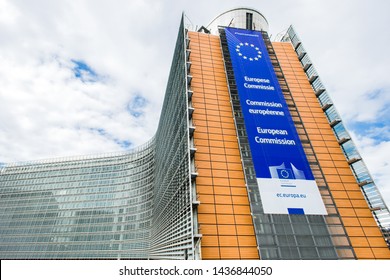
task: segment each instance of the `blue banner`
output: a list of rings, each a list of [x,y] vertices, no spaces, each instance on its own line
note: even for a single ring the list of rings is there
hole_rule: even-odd
[[[261,33],[257,31],[231,28],[225,28],[228,46],[246,129],[264,210],[267,213],[302,214],[327,214],[300,140],[277,78],[265,44]]]

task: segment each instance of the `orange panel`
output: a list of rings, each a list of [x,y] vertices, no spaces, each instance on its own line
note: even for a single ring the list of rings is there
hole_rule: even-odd
[[[226,161],[229,163],[240,163],[241,161],[240,157],[238,156],[232,155],[234,156],[230,155],[226,155]]]
[[[352,175],[348,176],[342,175],[340,177],[342,181],[342,182],[347,183],[356,183],[356,180],[354,176]]]
[[[200,154],[207,154],[208,156],[210,149],[210,148],[205,146],[198,146],[197,149],[197,156]]]
[[[212,179],[211,177],[200,177],[200,175],[197,179],[197,183],[201,185],[212,185],[213,180]]]
[[[231,188],[231,191],[232,195],[247,195],[247,191],[245,187],[241,187],[243,188]]]
[[[196,146],[198,147],[203,146],[209,146],[209,141],[204,139],[197,139],[194,141]]]
[[[353,236],[365,236],[365,235],[362,228],[360,227],[348,227],[346,226],[345,228],[347,233],[350,237]]]
[[[233,187],[238,187],[245,188],[245,181],[244,179],[240,179],[230,178],[230,185]],[[245,193],[246,195],[246,192]]]
[[[224,135],[223,138],[224,141],[232,142],[237,143],[237,137],[234,135]]]
[[[359,186],[355,183],[345,183],[343,184],[345,188],[345,189],[349,191],[350,190],[355,190],[360,191],[360,190]]]
[[[210,121],[208,120],[207,122],[207,126],[212,129],[214,127],[222,127],[224,126],[220,123],[222,122],[214,121]],[[206,103],[206,108],[210,108],[208,107],[213,106],[215,105],[207,105]]]
[[[214,161],[214,159],[211,163],[211,167],[215,169],[227,169],[227,165],[226,162],[222,162]]]
[[[212,174],[211,170],[206,168],[207,169],[201,168],[198,167],[197,170],[199,174],[199,176],[204,176],[208,177],[212,176]]]
[[[249,205],[249,200],[247,204],[248,205],[233,205],[234,213],[237,214],[249,214],[251,213]]]
[[[350,240],[353,247],[368,247],[369,244],[368,243],[367,239],[364,237],[350,237]]]
[[[226,170],[213,170],[212,173],[213,177],[218,177],[227,178],[228,176],[228,171]]]
[[[233,185],[241,186],[243,183],[245,187],[245,184],[243,171],[233,171],[229,170],[228,173],[229,173],[230,183]]]
[[[239,247],[239,248],[241,259],[259,259],[258,251],[256,246],[252,246],[254,247]]]
[[[390,259],[390,250],[387,248],[372,248],[372,251],[375,257],[375,258],[380,259]]]
[[[368,237],[367,239],[371,247],[379,247],[388,248],[385,242],[383,237]],[[388,252],[390,253],[389,249]]]
[[[236,234],[236,226],[234,225],[228,225],[218,224],[217,226],[218,230],[218,234],[221,235],[229,235]]]
[[[228,169],[230,170],[237,171],[242,170],[242,164],[240,163],[228,163]]]
[[[341,183],[328,183],[329,189],[333,191],[334,190],[344,190],[344,185]]]
[[[223,148],[210,147],[210,153],[213,154],[218,155],[225,154],[225,149]],[[226,153],[227,155],[227,150]]]
[[[200,228],[200,232],[205,235],[215,235],[217,232],[217,226],[215,225],[201,224]]]
[[[329,161],[323,160],[319,163],[321,163],[321,165],[323,168],[324,169],[327,167],[334,167],[334,165],[333,161]]]
[[[332,191],[332,194],[335,199],[348,199],[348,197],[347,192],[343,191]]]
[[[314,146],[313,148],[317,155],[318,154],[324,153],[324,154],[328,153],[328,152],[327,148],[323,147],[316,147]],[[308,129],[307,130],[308,132]]]
[[[217,236],[213,236],[207,235],[202,237],[202,246],[219,246],[219,241]]]
[[[217,214],[233,214],[233,209],[232,205],[224,204],[219,204],[215,205],[215,210]]]
[[[252,219],[248,205],[248,196],[245,184],[236,132],[224,69],[223,59],[218,36],[189,32],[190,39],[194,36],[199,38],[198,46],[191,42],[191,47],[198,49],[190,55],[195,55],[192,63],[191,72],[193,76],[193,105],[195,109],[193,117],[196,128],[194,136],[195,144],[198,150],[195,156],[195,164],[198,169],[198,176],[196,180],[198,198],[201,202],[198,208],[198,218],[201,233],[204,235],[202,243],[202,259],[237,259],[242,258],[249,259],[253,258],[258,259],[257,247],[253,229]],[[247,215],[233,215],[233,212],[244,213]],[[236,236],[237,230],[241,231],[241,235]],[[233,203],[237,204],[233,211]],[[242,244],[237,244],[240,239]]]
[[[337,169],[335,168],[329,168],[323,167],[322,170],[325,175],[334,175],[339,174]]]
[[[197,160],[196,162],[196,166],[199,168],[211,168],[211,164],[210,161]]]
[[[371,212],[368,208],[364,209],[355,208],[356,215],[359,217],[372,217],[372,213]]]
[[[362,226],[365,226],[376,227],[377,225],[375,221],[372,217],[368,218],[358,218],[359,221]]]
[[[334,200],[337,207],[350,207],[348,208],[352,207],[352,205],[350,201],[351,200],[345,199],[336,199]]]
[[[231,193],[231,189],[228,185],[227,187],[215,186],[214,189],[214,193],[217,195],[230,195]]]
[[[249,205],[249,200],[247,196],[232,196],[232,200],[234,205]]]
[[[230,142],[225,142],[225,147],[230,148],[234,148],[238,150],[238,143],[236,142],[232,142],[228,141]]]
[[[208,185],[197,185],[197,193],[200,194],[214,194],[214,190],[212,186]]]
[[[331,183],[334,182],[341,182],[341,180],[339,176],[335,175],[328,175],[324,177],[326,178],[326,180]]]
[[[222,134],[221,133],[222,133],[222,129],[217,129],[220,130],[220,133],[216,134],[212,133],[211,133],[208,135],[210,140],[215,140],[211,142],[214,143],[216,141],[221,142],[223,139],[224,138]],[[217,132],[214,130],[213,128],[213,132]]]
[[[206,259],[212,259],[210,260],[216,259],[220,259],[219,247],[209,247],[203,246],[201,247],[202,259],[208,260]]]
[[[239,251],[238,247],[221,247],[220,250],[221,258],[224,259],[239,259],[240,257]]]
[[[382,237],[382,235],[378,227],[364,227],[363,230],[366,236],[375,237]]]
[[[343,220],[345,226],[360,226],[359,220],[358,218],[344,217]]]
[[[215,198],[215,203],[218,204],[232,204],[232,196],[224,195],[216,195]]]
[[[208,141],[210,142],[210,146],[215,147],[225,147],[225,143],[222,141],[212,140]],[[225,162],[225,159],[224,160]]]
[[[359,191],[348,191],[348,194],[349,198],[354,199],[359,199],[364,200],[364,198],[362,192],[358,190]]]
[[[205,118],[207,115],[207,119],[210,115],[210,117],[215,117],[220,118],[221,114],[221,111],[205,111],[205,109],[203,113],[199,112],[201,113],[199,113],[202,118]],[[198,110],[195,111],[198,113]],[[194,104],[193,101],[192,104]],[[214,94],[216,93],[211,93]]]
[[[321,164],[322,160],[330,160],[332,159],[330,155],[326,153],[317,153],[316,155],[318,159],[320,162]]]
[[[214,204],[206,204],[201,202],[201,203],[198,208],[198,213],[215,213],[215,208]]]
[[[214,195],[209,195],[201,194],[203,195],[199,195],[199,200],[202,202],[200,203],[209,204],[211,203],[212,204],[215,202],[214,197]]]
[[[235,216],[234,215],[222,214],[218,214],[217,217],[218,224],[234,224],[236,223],[235,219]]]
[[[351,175],[352,173],[352,172],[350,168],[341,168],[341,167],[337,169],[337,170],[340,175]]]
[[[231,135],[236,136],[236,131],[235,129],[223,128],[222,127],[223,134],[226,135]],[[235,149],[235,150],[239,151],[236,149]],[[238,148],[238,145],[237,146]]]
[[[345,156],[342,154],[331,153],[330,155],[331,157],[335,162],[336,168],[337,166],[337,161],[341,161],[341,163],[339,163],[344,165],[346,163],[345,160]]]
[[[351,198],[351,203],[354,208],[364,208],[364,214],[361,214],[360,210],[356,209],[356,212],[360,214],[359,215],[372,217],[371,211],[367,210],[367,202],[363,199],[358,200],[352,199]]]
[[[250,214],[246,215],[236,214],[235,217],[236,224],[238,225],[242,224],[243,225],[251,225],[253,224],[252,217]]]
[[[217,216],[213,214],[198,214],[198,219],[200,223],[209,224],[215,224],[216,222]]]
[[[240,235],[250,235],[254,236],[254,230],[253,225],[248,226],[244,225],[237,225],[237,234]]]
[[[358,259],[373,259],[375,258],[373,253],[371,249],[369,248],[354,248],[355,254],[356,254]]]
[[[206,102],[205,108],[208,110],[217,110],[219,109],[218,105],[207,104]],[[208,86],[204,85],[205,88],[210,87]],[[217,126],[221,126],[220,124]]]
[[[221,178],[214,178],[213,181],[214,185],[217,186],[229,186],[229,179]]]
[[[230,117],[232,118],[233,116],[231,110],[224,110],[219,112],[220,116]],[[231,109],[230,106],[229,109]],[[236,138],[235,141],[237,140]]]
[[[327,146],[324,141],[317,141],[313,140],[315,141],[311,141],[313,146]]]
[[[238,246],[238,243],[237,236],[219,236],[219,240],[220,246]]]

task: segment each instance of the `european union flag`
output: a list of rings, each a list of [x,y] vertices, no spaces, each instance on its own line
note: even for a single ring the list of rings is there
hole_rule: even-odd
[[[283,169],[277,169],[277,171],[279,179],[295,179],[293,173],[291,169],[285,168]]]

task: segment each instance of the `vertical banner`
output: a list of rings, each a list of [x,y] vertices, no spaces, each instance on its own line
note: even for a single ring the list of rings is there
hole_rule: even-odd
[[[228,46],[246,129],[263,206],[265,213],[284,214],[311,214],[326,215],[327,213],[291,116],[275,73],[261,33],[257,31],[231,28],[225,28]]]

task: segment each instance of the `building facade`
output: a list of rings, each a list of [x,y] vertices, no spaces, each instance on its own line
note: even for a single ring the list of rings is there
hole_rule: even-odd
[[[191,32],[182,18],[160,119],[156,135],[144,145],[126,153],[9,164],[0,169],[0,258],[5,259],[390,259],[390,251],[386,243],[390,221],[389,212],[299,39],[291,26],[279,42],[271,42],[267,34],[268,24],[263,15],[254,9],[238,8],[226,12],[217,17],[207,26]]]

